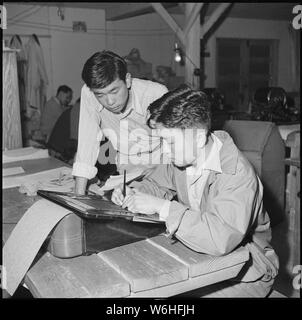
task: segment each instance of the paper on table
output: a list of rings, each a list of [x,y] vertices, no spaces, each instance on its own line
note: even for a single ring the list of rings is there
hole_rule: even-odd
[[[6,289],[11,296],[13,294],[25,275],[46,238],[59,221],[72,212],[47,200],[43,200],[38,201],[28,209],[13,230],[3,248],[3,267],[6,275],[5,282]]]
[[[47,158],[49,157],[48,150],[49,149],[42,149],[30,147],[25,147],[27,148],[22,148],[10,150],[3,151],[3,154],[2,163],[7,163],[24,160],[30,160],[34,159]]]
[[[2,175],[3,177],[19,174],[21,174],[25,172],[23,168],[21,167],[13,167],[11,168],[3,168],[2,170],[3,174]]]
[[[61,167],[59,168],[53,169],[39,172],[34,174],[26,175],[19,176],[5,177],[3,179],[2,189],[12,188],[13,187],[17,187],[25,183],[42,182],[42,183],[51,181],[53,179],[58,179],[61,173],[62,174],[71,174],[72,169],[67,167]]]
[[[103,186],[100,189],[99,187],[99,192],[101,192],[111,190],[118,186],[118,185],[123,184],[124,178],[124,176],[122,175],[118,175],[114,176],[110,176]],[[126,177],[126,182],[129,182],[142,176],[144,170],[142,168],[141,170],[137,170],[132,172],[127,172]],[[93,190],[92,189],[89,191],[95,192],[95,187],[94,185]]]

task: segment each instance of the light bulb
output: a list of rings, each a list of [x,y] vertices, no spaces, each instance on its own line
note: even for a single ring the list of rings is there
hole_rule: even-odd
[[[180,62],[182,58],[179,52],[179,50],[176,50],[175,53],[175,57],[174,58],[176,62]]]

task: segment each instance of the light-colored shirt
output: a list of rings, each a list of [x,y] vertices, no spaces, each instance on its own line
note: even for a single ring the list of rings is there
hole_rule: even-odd
[[[210,151],[205,160],[202,153],[196,160],[196,165],[187,167],[186,170],[187,194],[188,194],[189,202],[192,210],[199,210],[200,206],[201,196],[199,196],[203,193],[204,187],[211,171],[215,171],[221,173],[221,166],[219,153],[222,146],[222,142],[214,135],[216,134],[211,134],[213,141]],[[159,213],[160,220],[165,221],[169,213],[171,201],[167,200],[166,199]]]
[[[124,169],[129,168],[135,168],[139,165],[148,167],[152,163],[156,164],[160,157],[160,138],[151,135],[152,130],[146,125],[148,106],[168,91],[166,87],[158,83],[147,80],[133,78],[129,94],[128,106],[125,112],[121,114],[114,114],[103,107],[99,102],[91,90],[85,84],[82,88],[81,93],[81,99],[79,125],[78,147],[76,156],[76,160],[73,166],[72,175],[91,179],[96,175],[97,171],[95,164],[99,155],[100,145],[103,135],[107,137],[112,144],[114,149],[118,151],[116,159],[119,170],[124,164]],[[126,164],[130,161],[130,165]]]

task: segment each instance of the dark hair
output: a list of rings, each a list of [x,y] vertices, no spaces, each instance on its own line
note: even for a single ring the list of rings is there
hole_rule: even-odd
[[[179,128],[183,129],[192,128],[199,128],[201,127],[207,129],[209,135],[211,125],[210,102],[207,96],[204,92],[192,90],[188,85],[182,85],[181,86],[165,94],[160,98],[151,103],[148,108],[150,115],[147,121],[148,127],[153,128],[150,122],[152,120],[163,125],[165,128]]]
[[[125,81],[127,72],[127,64],[125,60],[113,52],[104,50],[104,51],[96,53],[89,58],[84,65],[82,72],[82,78],[88,87],[92,89],[95,88],[99,89],[104,88],[110,84],[118,78],[123,81]]]
[[[72,89],[66,85],[62,85],[60,86],[59,86],[57,90],[57,94],[56,95],[60,94],[58,93],[60,92],[69,93],[67,92],[72,92]]]

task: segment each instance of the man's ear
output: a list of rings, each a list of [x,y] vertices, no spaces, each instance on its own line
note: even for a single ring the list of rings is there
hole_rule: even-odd
[[[127,73],[125,79],[126,85],[128,90],[129,89],[131,88],[132,81],[132,77],[130,73]]]
[[[198,148],[204,148],[206,144],[207,140],[206,133],[207,135],[207,131],[203,129],[197,129],[196,137],[197,141],[197,144]]]

